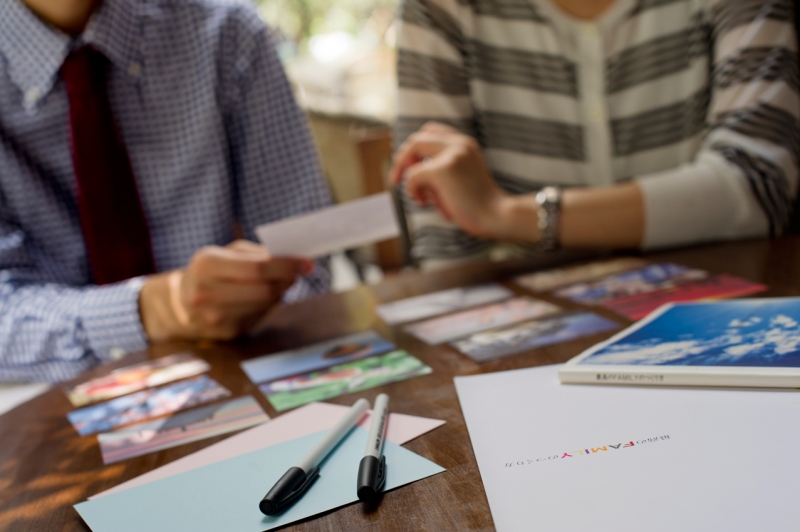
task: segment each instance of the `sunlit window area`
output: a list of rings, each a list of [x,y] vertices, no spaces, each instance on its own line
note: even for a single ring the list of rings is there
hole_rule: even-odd
[[[273,29],[279,44],[279,52],[289,75],[296,87],[300,103],[310,111],[337,114],[347,114],[389,122],[394,115],[394,36],[392,23],[398,0],[259,0],[259,11],[263,18]]]

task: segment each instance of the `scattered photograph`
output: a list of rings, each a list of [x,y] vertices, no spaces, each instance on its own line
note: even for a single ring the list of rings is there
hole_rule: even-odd
[[[793,367],[800,367],[800,298],[767,298],[729,301],[675,304],[621,333],[581,360],[578,364],[605,365],[700,366]]]
[[[558,290],[553,295],[588,305],[597,305],[611,299],[656,291],[673,287],[680,283],[705,279],[709,274],[705,271],[670,263],[662,263],[649,265],[639,269],[611,275],[595,281],[575,284]]]
[[[405,331],[430,345],[435,345],[456,340],[477,332],[483,331],[558,312],[560,308],[553,304],[527,297],[518,297],[498,303],[431,319],[404,327]]]
[[[243,362],[240,366],[254,384],[260,383],[309,372],[395,350],[396,346],[373,331],[366,331],[327,341],[298,349],[281,352],[264,356]]]
[[[523,352],[545,346],[569,341],[593,334],[619,329],[620,325],[613,321],[589,312],[581,312],[572,314],[560,315],[552,318],[528,321],[505,328],[478,333],[464,340],[458,341],[452,344],[457,350],[478,362],[482,362]]]
[[[194,376],[208,371],[210,367],[208,363],[189,353],[180,353],[113,370],[109,375],[85,381],[65,390],[70,402],[77,407],[96,402],[110,399],[174,381]]]
[[[251,396],[246,396],[219,403],[212,404],[176,414],[169,417],[132,425],[112,432],[99,434],[98,439],[104,464],[108,464],[196,441],[244,429],[266,422],[269,418],[255,399]]]
[[[457,288],[422,295],[380,305],[376,310],[378,314],[385,323],[391,325],[419,320],[507,299],[514,295],[512,291],[496,283],[489,283],[476,286]]]
[[[111,430],[126,425],[169,414],[231,395],[229,391],[207,375],[197,377],[180,381],[157,388],[142,391],[70,412],[67,417],[79,434],[83,436]]]
[[[513,281],[521,286],[530,290],[540,292],[546,292],[572,284],[590,281],[609,275],[625,271],[644,267],[648,263],[641,259],[629,257],[597,262],[572,267],[562,268],[526,274],[516,277]]]
[[[388,384],[431,373],[432,369],[405,351],[399,350],[327,368],[321,371],[264,384],[258,387],[277,411],[283,411],[317,401],[321,401],[348,394]]]
[[[648,293],[639,294],[613,299],[603,302],[602,306],[632,320],[637,320],[645,316],[665,303],[721,299],[737,297],[761,292],[766,290],[767,286],[726,274],[720,274],[708,277],[704,279],[678,284],[670,288]]]

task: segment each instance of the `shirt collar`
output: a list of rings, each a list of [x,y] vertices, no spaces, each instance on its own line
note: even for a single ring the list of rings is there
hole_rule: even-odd
[[[134,77],[138,77],[140,66],[133,69],[132,65],[138,65],[138,34],[141,28],[135,9],[128,0],[106,0],[92,17],[82,35],[74,38],[44,23],[18,0],[0,0],[0,52],[6,59],[10,79],[23,93],[23,104],[27,110],[34,110],[39,102],[51,91],[57,80],[60,67],[71,49],[84,44],[91,44],[106,55],[113,64]]]
[[[134,77],[138,77],[138,67],[134,68],[135,64],[139,66],[143,27],[142,15],[131,0],[106,0],[92,17],[80,38],[79,44],[90,44],[105,54],[114,66]]]

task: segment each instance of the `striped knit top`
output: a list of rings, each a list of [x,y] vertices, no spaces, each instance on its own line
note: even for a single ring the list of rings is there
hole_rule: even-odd
[[[780,233],[787,222],[798,186],[798,118],[800,114],[797,43],[793,22],[793,0],[618,0],[596,20],[582,21],[569,16],[549,0],[403,0],[398,27],[398,143],[431,119],[447,123],[478,139],[496,183],[511,193],[528,193],[548,184],[564,186],[606,186],[636,178],[643,192],[645,207],[645,247],[651,248]],[[429,264],[484,255],[493,244],[467,235],[442,219],[435,210],[407,205],[416,256]]]

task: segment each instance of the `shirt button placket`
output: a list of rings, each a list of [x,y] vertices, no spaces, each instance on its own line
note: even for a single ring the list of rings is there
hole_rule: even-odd
[[[605,78],[604,74],[605,62],[602,37],[598,27],[594,22],[582,22],[578,33],[580,69],[579,73],[580,95],[584,128],[584,137],[587,156],[587,185],[609,185],[613,183],[612,164],[611,156],[612,152],[611,139],[605,94]]]

